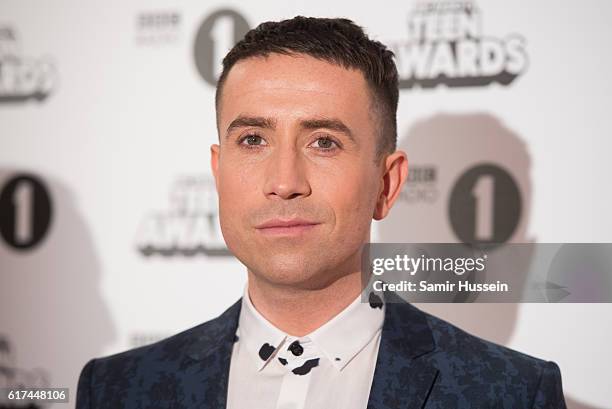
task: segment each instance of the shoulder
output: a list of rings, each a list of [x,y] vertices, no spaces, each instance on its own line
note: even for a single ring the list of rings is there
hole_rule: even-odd
[[[436,348],[434,353],[444,358],[454,359],[466,364],[466,368],[472,367],[476,368],[482,366],[508,369],[504,374],[510,374],[516,371],[520,372],[524,375],[537,375],[542,367],[546,366],[546,361],[516,350],[488,341],[470,333],[440,318],[419,310],[425,317],[432,334]]]
[[[117,375],[122,374],[129,377],[136,368],[151,367],[158,367],[171,366],[175,363],[180,363],[180,361],[186,357],[188,351],[188,347],[191,341],[198,338],[200,334],[207,333],[211,326],[214,326],[213,320],[211,320],[151,344],[110,355],[93,359],[89,361],[87,365],[96,369],[96,373],[102,376],[109,375]]]
[[[199,362],[208,367],[213,367],[219,364],[218,358],[214,357],[214,353],[219,347],[232,342],[236,327],[240,306],[240,300],[218,317],[155,343],[104,357],[92,359],[85,365],[80,374],[77,393],[77,408],[89,408],[94,396],[128,396],[128,392],[144,387],[155,387],[155,383],[161,381],[164,385],[179,384],[183,381],[177,377],[188,375],[187,367],[196,370],[194,363]],[[209,355],[213,355],[210,359],[206,359]]]
[[[483,339],[467,332],[444,320],[410,306],[423,314],[430,329],[436,347],[427,358],[439,371],[441,384],[449,391],[463,390],[464,395],[496,396],[503,400],[503,407],[564,407],[560,368],[555,362],[544,360]],[[547,406],[553,401],[553,406]]]

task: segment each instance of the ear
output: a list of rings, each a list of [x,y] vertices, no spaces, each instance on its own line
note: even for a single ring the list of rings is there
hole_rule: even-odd
[[[211,169],[215,180],[215,184],[218,192],[218,165],[220,153],[219,146],[218,144],[212,144],[210,148],[211,154]]]
[[[397,198],[407,178],[408,172],[408,161],[406,153],[400,150],[396,150],[395,152],[388,156],[385,160],[381,184],[378,195],[376,205],[373,216],[374,220],[380,220],[386,217]]]

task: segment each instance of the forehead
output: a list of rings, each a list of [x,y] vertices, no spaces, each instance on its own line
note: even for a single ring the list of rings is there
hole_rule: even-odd
[[[369,119],[369,111],[371,100],[369,88],[361,71],[354,69],[347,69],[342,66],[301,54],[293,55],[270,54],[266,57],[254,57],[239,61],[231,69],[223,86],[219,110],[221,123],[230,120],[237,115],[247,113],[287,119],[305,115],[335,115],[347,120]]]

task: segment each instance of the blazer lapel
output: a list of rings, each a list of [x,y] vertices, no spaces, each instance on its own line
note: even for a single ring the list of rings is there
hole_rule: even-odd
[[[236,332],[241,304],[241,299],[217,318],[211,321],[199,331],[191,342],[187,350],[188,359],[191,360],[187,364],[188,370],[197,375],[193,377],[185,376],[185,382],[191,383],[184,388],[191,393],[191,400],[194,407],[206,409],[221,409],[226,407],[230,364],[233,345],[236,340]]]
[[[438,375],[438,370],[427,361],[424,356],[435,349],[434,339],[424,313],[396,296],[386,296],[385,311],[385,317],[375,371],[367,408],[372,409],[381,409],[420,408],[424,407]]]
[[[385,317],[375,371],[367,408],[374,409],[422,408],[425,404],[438,375],[438,370],[422,358],[435,349],[434,339],[423,312],[395,296],[392,300],[386,295]],[[241,304],[239,300],[220,316],[204,325],[194,334],[187,347],[187,360],[183,368],[185,373],[192,374],[184,377],[185,389],[189,394],[194,407],[205,409],[221,409],[226,408],[230,363]]]

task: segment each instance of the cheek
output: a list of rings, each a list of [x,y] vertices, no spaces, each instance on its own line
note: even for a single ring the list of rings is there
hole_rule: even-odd
[[[226,147],[223,151],[223,160],[220,160],[219,165],[220,184],[226,186],[226,190],[244,194],[251,194],[254,189],[262,183],[262,173],[265,168],[263,161],[252,155],[245,154],[232,147]]]
[[[247,198],[254,192],[258,185],[258,181],[259,177],[256,166],[230,153],[219,166],[219,184],[220,190],[232,204],[239,204],[243,202],[240,198]]]
[[[361,166],[349,167],[344,167],[345,171],[338,170],[330,177],[321,182],[321,189],[324,193],[327,201],[333,209],[336,217],[337,228],[343,232],[352,231],[356,233],[368,230],[371,222],[376,200],[376,195],[378,191],[376,175],[363,164]]]
[[[243,168],[238,165],[227,165],[219,167],[219,183],[218,188],[220,217],[222,226],[237,225],[243,220],[243,216],[249,208],[249,204],[253,202],[253,193],[256,186],[252,176]]]
[[[219,184],[218,188],[219,202],[219,221],[223,237],[228,248],[231,252],[243,262],[246,261],[242,256],[246,250],[244,242],[249,242],[247,237],[250,232],[249,219],[248,215],[253,203],[253,198],[251,193],[248,188],[252,189],[252,179],[247,177],[239,166],[234,165],[230,166],[224,166],[219,168]]]

